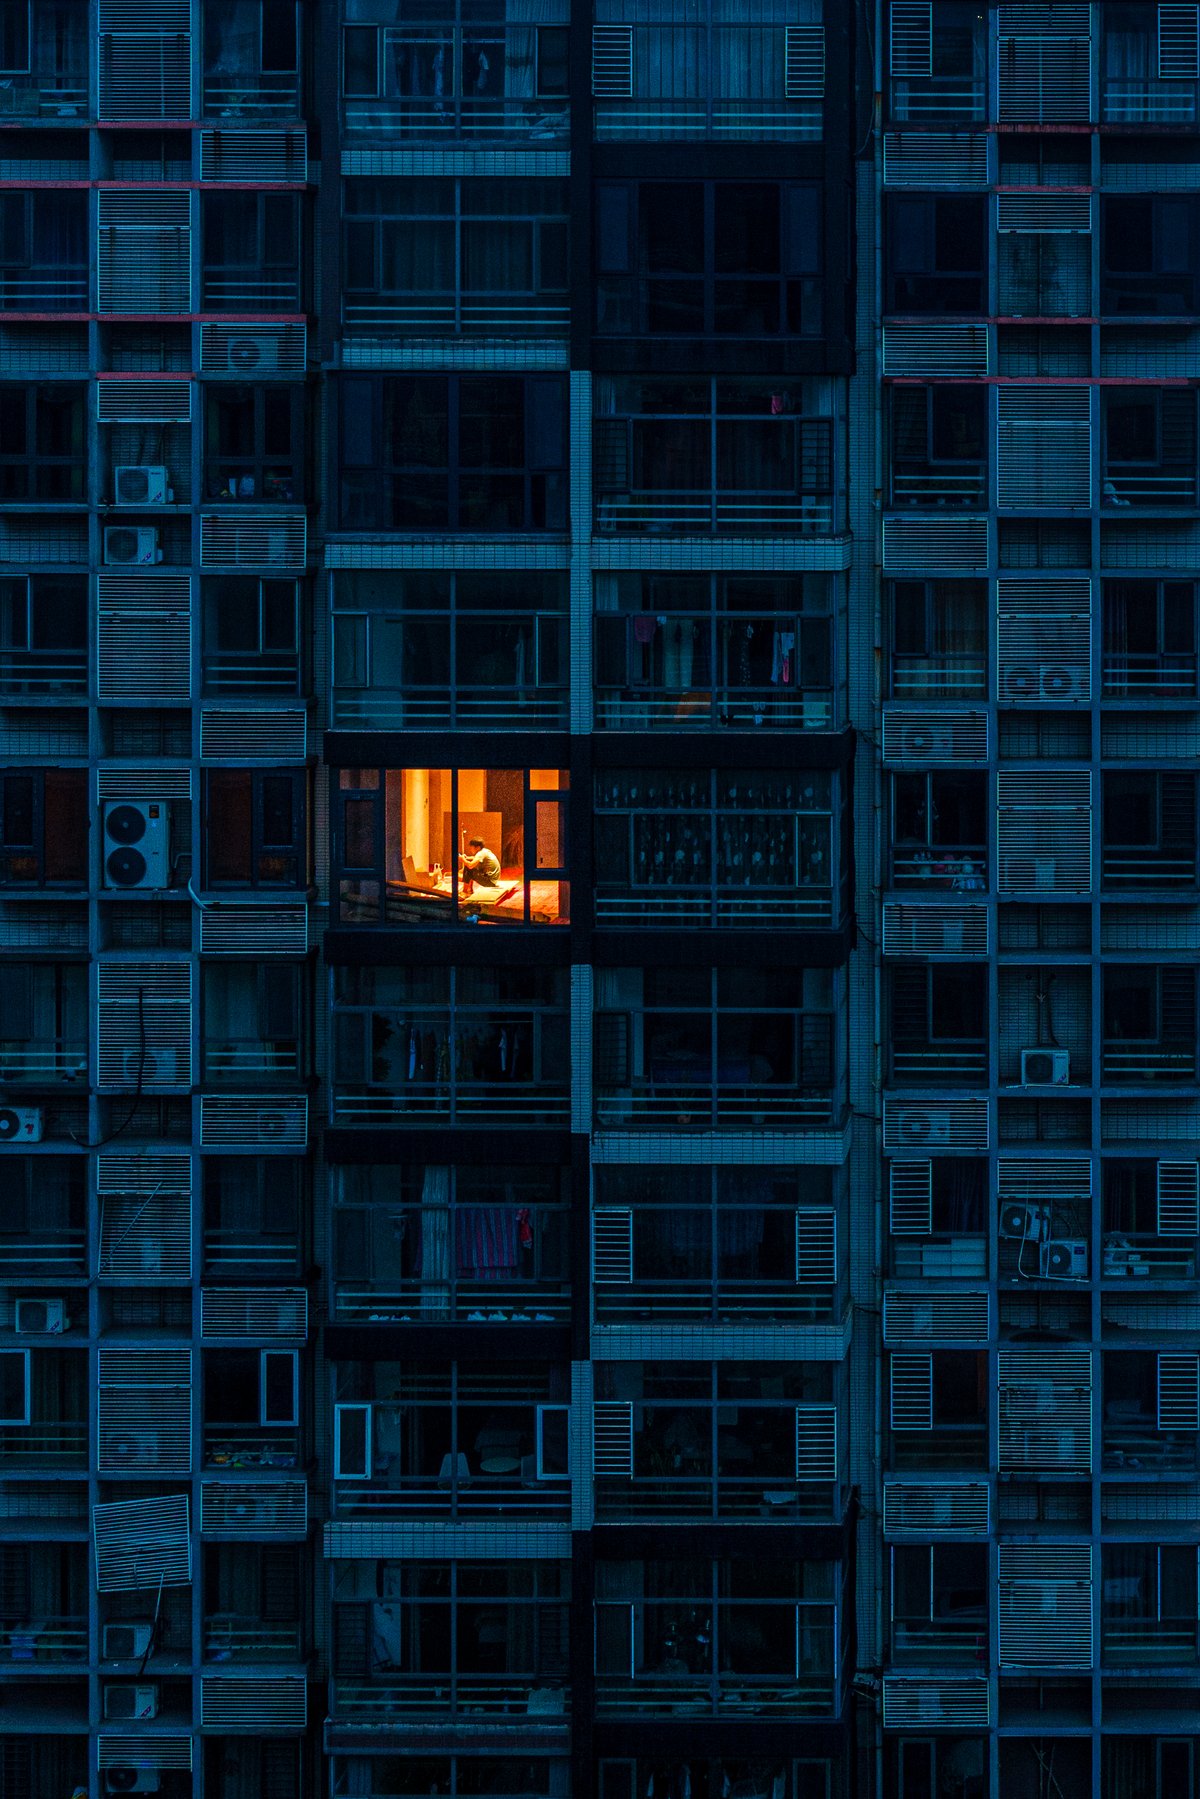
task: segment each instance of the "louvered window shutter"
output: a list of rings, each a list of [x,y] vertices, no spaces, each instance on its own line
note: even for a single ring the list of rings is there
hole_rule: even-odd
[[[889,1173],[890,1228],[893,1235],[929,1235],[932,1230],[932,1162],[928,1160],[891,1163]]]
[[[616,1402],[595,1402],[593,1408],[593,1464],[595,1474],[633,1478],[633,1408],[631,1402]]]
[[[829,1482],[838,1480],[837,1408],[831,1404],[797,1407],[796,1414],[796,1482]]]
[[[895,1431],[930,1431],[933,1427],[932,1355],[892,1355],[890,1368],[891,1428]]]
[[[632,1212],[629,1208],[597,1211],[593,1216],[593,1280],[598,1284],[629,1285],[633,1278],[633,1251]]]
[[[1200,78],[1200,6],[1192,4],[1160,4],[1158,8],[1158,79],[1194,81]]]
[[[932,76],[932,0],[892,0],[890,20],[890,71],[893,77],[927,79]]]
[[[1200,1164],[1193,1162],[1172,1162],[1160,1161],[1157,1166],[1157,1229],[1159,1235],[1192,1237],[1200,1235]]]
[[[832,1208],[806,1208],[797,1210],[795,1217],[795,1277],[797,1284],[818,1285],[834,1285],[837,1278],[837,1247],[836,1214]]]
[[[1159,1430],[1200,1431],[1200,1356],[1159,1354],[1157,1366],[1157,1420]]]
[[[594,97],[608,99],[631,98],[633,93],[633,31],[631,25],[593,25],[592,58],[592,91]]]
[[[825,90],[825,37],[823,25],[797,25],[785,27],[785,97],[790,100],[823,99]]]

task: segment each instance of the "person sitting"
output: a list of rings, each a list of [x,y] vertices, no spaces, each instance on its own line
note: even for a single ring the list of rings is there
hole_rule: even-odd
[[[461,871],[465,884],[471,883],[483,887],[494,887],[498,885],[501,868],[499,858],[478,837],[468,840],[468,849],[473,853],[460,855]]]

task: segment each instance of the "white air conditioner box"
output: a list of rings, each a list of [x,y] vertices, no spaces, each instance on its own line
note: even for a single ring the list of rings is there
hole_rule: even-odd
[[[171,502],[174,496],[169,484],[168,469],[159,465],[126,465],[116,467],[114,474],[114,504],[121,506],[159,506]]]
[[[141,1793],[158,1793],[161,1789],[159,1770],[153,1767],[138,1767],[127,1764],[111,1766],[105,1772],[105,1790],[107,1794]]]
[[[15,1326],[17,1334],[60,1334],[66,1329],[67,1321],[66,1301],[61,1297],[18,1298],[15,1307]]]
[[[20,1145],[41,1142],[43,1134],[43,1113],[39,1107],[0,1105],[0,1144]]]
[[[1021,1084],[1043,1086],[1068,1084],[1070,1079],[1070,1059],[1069,1052],[1060,1048],[1036,1048],[1021,1050]]]
[[[141,566],[157,564],[164,559],[158,543],[158,531],[155,527],[106,526],[104,532],[104,562],[111,566]]]
[[[125,800],[107,804],[104,814],[104,884],[111,888],[134,889],[163,889],[169,885],[170,857],[170,809],[168,803],[151,800]]]
[[[230,371],[242,374],[277,370],[279,363],[279,341],[278,336],[248,333],[229,338],[227,355]]]
[[[107,1683],[104,1692],[104,1716],[107,1721],[146,1721],[154,1719],[158,1712],[158,1688],[156,1683],[122,1683]]]
[[[1047,1205],[1031,1204],[1017,1201],[1002,1203],[999,1216],[999,1233],[1002,1238],[1033,1242],[1040,1242],[1049,1238],[1050,1220],[1050,1210]]]
[[[139,1660],[148,1654],[153,1637],[153,1624],[147,1621],[130,1622],[112,1622],[105,1624],[103,1632],[103,1657],[108,1660]]]
[[[1088,1271],[1088,1246],[1085,1239],[1051,1239],[1039,1246],[1040,1273],[1047,1278],[1070,1279],[1086,1279]]]

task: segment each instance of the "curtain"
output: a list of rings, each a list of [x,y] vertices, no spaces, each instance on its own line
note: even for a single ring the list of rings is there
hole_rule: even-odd
[[[450,1316],[449,1276],[450,1269],[450,1169],[444,1166],[429,1166],[425,1171],[421,1200],[421,1313],[428,1318]]]

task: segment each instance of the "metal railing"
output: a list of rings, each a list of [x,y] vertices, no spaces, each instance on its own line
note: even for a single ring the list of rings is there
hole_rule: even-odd
[[[828,886],[766,892],[733,894],[719,889],[687,893],[658,889],[645,893],[597,890],[595,897],[596,924],[616,927],[727,928],[820,928],[834,922],[834,890]]]
[[[1105,1469],[1143,1470],[1151,1473],[1165,1471],[1194,1473],[1200,1470],[1197,1436],[1195,1432],[1158,1430],[1153,1415],[1123,1424],[1105,1423],[1102,1436],[1102,1458]]]
[[[834,1284],[808,1287],[765,1277],[757,1282],[719,1277],[713,1280],[636,1279],[629,1287],[619,1289],[605,1285],[594,1286],[594,1311],[596,1324],[661,1321],[696,1323],[753,1324],[767,1322],[798,1326],[832,1321],[841,1311],[837,1288]]]
[[[982,1663],[987,1657],[988,1631],[986,1608],[981,1601],[978,1616],[966,1616],[956,1619],[892,1619],[892,1653],[895,1658],[926,1662],[936,1666],[942,1663]]]
[[[56,1275],[79,1275],[85,1270],[86,1236],[82,1230],[51,1233],[42,1226],[43,1234],[27,1237],[22,1235],[18,1242],[0,1242],[0,1277],[9,1278],[52,1277]]]
[[[359,1322],[417,1322],[448,1321],[534,1323],[561,1322],[571,1315],[570,1293],[559,1284],[535,1279],[524,1281],[475,1281],[459,1277],[442,1282],[418,1279],[376,1287],[358,1287],[335,1283],[334,1308],[337,1318]]]
[[[63,1042],[0,1043],[0,1082],[24,1082],[45,1084],[63,1082],[86,1082],[88,1069],[87,1042],[83,1040]]]
[[[289,72],[252,72],[248,70],[233,77],[223,74],[204,74],[202,110],[204,118],[281,120],[297,117],[299,108],[299,85],[297,76]]]
[[[202,288],[203,305],[206,309],[234,311],[295,312],[300,305],[300,287],[298,273],[269,277],[260,273],[224,274],[218,269],[209,266],[204,269]]]
[[[660,1083],[637,1082],[609,1092],[598,1082],[595,1107],[597,1125],[604,1127],[623,1125],[696,1128],[792,1125],[799,1128],[816,1128],[833,1122],[834,1102],[831,1090],[806,1094],[794,1089],[727,1087],[714,1084],[681,1084],[665,1081]]]
[[[981,504],[985,495],[986,473],[984,465],[980,464],[964,472],[954,473],[925,469],[907,471],[901,464],[895,467],[892,480],[892,502],[894,506],[960,507]]]
[[[892,854],[892,884],[897,887],[926,887],[966,892],[986,892],[989,884],[986,849],[981,846],[936,846],[895,849]]]
[[[983,80],[964,79],[960,77],[943,76],[921,79],[918,85],[910,85],[905,79],[892,77],[890,94],[890,115],[895,122],[928,123],[938,120],[954,121],[955,127],[964,121],[981,120],[985,117],[985,84]]]
[[[963,1232],[936,1232],[924,1237],[892,1236],[891,1241],[891,1270],[895,1279],[902,1280],[953,1276],[961,1278],[986,1279],[988,1266],[988,1241],[986,1235]]]
[[[203,1260],[206,1271],[224,1275],[263,1278],[294,1275],[300,1265],[297,1245],[287,1242],[274,1243],[263,1237],[247,1239],[242,1232],[230,1229],[206,1228],[203,1241]]]
[[[492,1476],[450,1481],[435,1475],[405,1477],[395,1484],[379,1482],[340,1482],[335,1485],[335,1512],[340,1516],[370,1515],[375,1517],[430,1518],[444,1521],[503,1517],[566,1518],[570,1512],[570,1484],[522,1479],[519,1470],[507,1479]]]
[[[1102,1045],[1101,1080],[1119,1084],[1158,1081],[1173,1083],[1187,1083],[1193,1080],[1196,1070],[1196,1048],[1192,1042],[1173,1044],[1153,1041],[1135,1042],[1105,1039]]]
[[[1109,463],[1104,469],[1103,501],[1104,507],[1193,508],[1197,505],[1197,484],[1195,471],[1173,474],[1162,470],[1145,473],[1123,472],[1121,465]]]
[[[834,1515],[837,1487],[836,1481],[805,1483],[762,1475],[755,1478],[718,1476],[714,1477],[675,1477],[596,1478],[596,1515],[600,1521],[644,1521],[756,1519],[791,1524],[828,1519]]]
[[[950,1425],[936,1423],[930,1431],[891,1432],[891,1462],[896,1471],[987,1471],[987,1432],[984,1424]],[[1035,1461],[1032,1465],[1043,1465]]]
[[[760,533],[830,533],[833,528],[834,511],[832,496],[770,493],[686,492],[646,489],[619,493],[598,493],[595,502],[596,529],[600,531],[707,533],[717,532]]]
[[[85,1660],[87,1656],[88,1628],[86,1616],[63,1616],[12,1623],[6,1621],[0,1624],[0,1660],[15,1662],[60,1662]]]
[[[940,1083],[979,1085],[986,1083],[988,1067],[987,1039],[942,1038],[922,1043],[909,1043],[893,1035],[891,1045],[891,1077],[895,1082],[915,1081],[924,1084],[934,1078]]]
[[[1106,1232],[1102,1244],[1101,1279],[1106,1280],[1192,1280],[1196,1274],[1198,1244],[1195,1238],[1170,1238],[1148,1233]]]
[[[786,689],[774,685],[734,686],[721,682],[709,682],[700,690],[668,690],[661,685],[650,687],[635,683],[596,684],[596,723],[602,728],[630,729],[681,728],[711,729],[715,726],[743,729],[751,726],[819,730],[833,728],[834,703],[831,691]]]
[[[1103,883],[1112,887],[1153,889],[1169,886],[1194,886],[1197,881],[1197,866],[1195,850],[1158,851],[1145,849],[1129,849],[1105,846],[1102,850],[1101,878]]]
[[[293,1469],[297,1466],[299,1435],[295,1429],[264,1430],[256,1425],[204,1424],[204,1466],[229,1471],[239,1469]]]
[[[290,1662],[302,1657],[301,1628],[299,1622],[268,1622],[248,1615],[230,1614],[210,1614],[205,1617],[203,1627],[203,1656],[208,1661]]]
[[[1150,78],[1109,78],[1102,75],[1100,100],[1102,121],[1112,124],[1181,124],[1193,122],[1198,116],[1198,86],[1194,81],[1164,83]]]
[[[335,1124],[384,1124],[429,1119],[453,1125],[560,1122],[569,1112],[569,1090],[566,1083],[547,1079],[522,1083],[471,1084],[449,1080],[442,1082],[408,1082],[399,1090],[335,1088],[332,1097],[332,1113]]]
[[[394,688],[374,687],[350,691],[334,688],[332,698],[333,722],[340,727],[384,730],[405,728],[548,729],[563,725],[567,714],[568,690],[564,683],[552,683],[518,690],[511,687],[417,687]]]
[[[660,98],[608,104],[597,102],[594,107],[594,136],[599,141],[686,139],[711,138],[726,140],[813,142],[821,140],[823,126],[821,101],[777,101],[769,99],[678,99]]]
[[[469,293],[409,293],[403,298],[357,298],[348,294],[343,301],[343,322],[348,330],[388,331],[403,334],[423,331],[438,334],[471,333],[542,337],[550,333],[566,333],[571,311],[566,297],[545,298],[536,292],[480,295]]]
[[[56,1422],[35,1422],[25,1426],[7,1426],[0,1429],[0,1467],[8,1470],[40,1468],[83,1468],[88,1462],[88,1428],[85,1420]]]
[[[333,1720],[385,1725],[395,1718],[427,1713],[437,1716],[566,1716],[570,1708],[569,1689],[555,1677],[461,1676],[451,1672],[438,1676],[385,1676],[366,1682],[337,1679],[333,1680]]]
[[[985,696],[987,692],[987,660],[983,652],[922,656],[893,653],[891,661],[893,698],[900,700]]]
[[[86,695],[88,686],[88,661],[86,649],[50,652],[41,650],[0,650],[0,696],[19,697],[34,694],[47,697],[63,694],[73,696]]]
[[[297,1042],[247,1040],[203,1045],[203,1070],[205,1079],[219,1080],[227,1078],[247,1079],[252,1082],[280,1077],[295,1079],[301,1071],[300,1047]]]
[[[516,138],[547,144],[566,141],[569,136],[569,110],[547,99],[507,97],[381,97],[348,97],[343,100],[343,130],[346,137],[385,135],[389,140],[425,138],[441,143],[454,138],[483,139],[491,137]]]
[[[214,693],[254,693],[267,692],[294,694],[300,691],[301,667],[299,657],[283,655],[248,656],[206,651],[203,660],[204,690]]]
[[[46,312],[50,311],[87,312],[89,302],[89,275],[86,265],[7,270],[0,268],[0,312]]]
[[[1106,1663],[1150,1663],[1160,1666],[1170,1664],[1194,1664],[1200,1661],[1200,1626],[1194,1617],[1163,1618],[1107,1617],[1101,1614],[1101,1656]]]
[[[1105,652],[1102,662],[1102,688],[1106,696],[1142,698],[1157,695],[1164,697],[1195,697],[1197,682],[1197,659],[1195,654],[1183,652],[1165,654],[1121,652],[1112,654]]]
[[[87,114],[89,105],[86,63],[77,66],[53,70],[9,73],[0,78],[0,118],[75,117]]]

